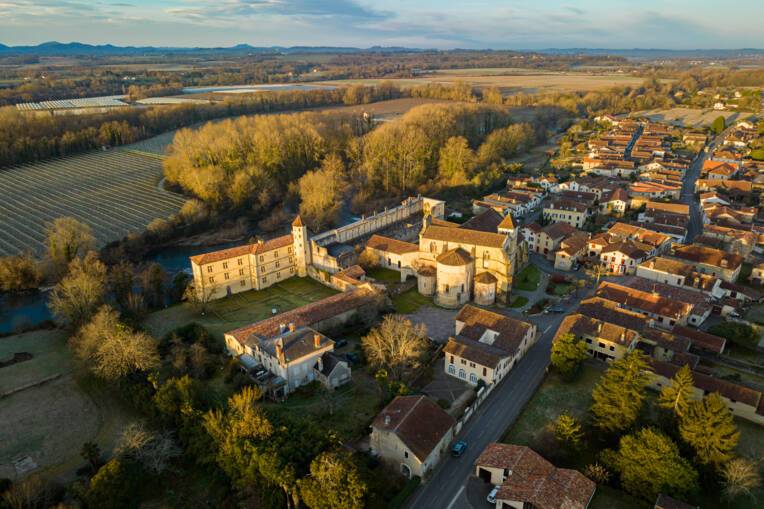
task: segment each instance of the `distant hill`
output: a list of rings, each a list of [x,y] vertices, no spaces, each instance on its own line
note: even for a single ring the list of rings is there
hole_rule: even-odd
[[[550,48],[537,51],[541,53],[567,55],[583,54],[584,55],[607,55],[620,56],[630,58],[652,59],[663,58],[709,58],[724,59],[750,57],[764,57],[764,49],[749,48],[733,49],[696,49],[682,50],[641,48],[625,49],[591,48]]]
[[[158,54],[187,53],[237,53],[241,54],[256,53],[292,54],[297,53],[349,53],[372,52],[407,52],[424,51],[419,49],[399,47],[382,47],[376,46],[371,48],[308,46],[283,47],[279,46],[265,47],[257,47],[246,44],[240,44],[230,47],[215,47],[211,48],[195,47],[116,46],[111,44],[93,45],[77,42],[63,43],[55,41],[51,41],[32,46],[8,46],[0,43],[0,55],[29,55],[52,56],[105,55],[135,55]]]

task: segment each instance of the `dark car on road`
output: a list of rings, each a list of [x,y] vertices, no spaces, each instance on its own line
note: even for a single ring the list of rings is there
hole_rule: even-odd
[[[458,440],[452,447],[451,452],[452,456],[457,457],[461,456],[465,451],[467,447],[467,442],[463,440]]]

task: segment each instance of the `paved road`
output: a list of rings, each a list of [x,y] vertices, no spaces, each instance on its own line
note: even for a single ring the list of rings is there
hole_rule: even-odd
[[[461,458],[445,457],[440,463],[427,483],[421,486],[408,501],[407,508],[417,508],[459,509],[471,507],[466,494],[466,487],[473,470],[474,463],[481,452],[489,443],[500,439],[505,431],[514,421],[542,381],[549,362],[552,339],[562,319],[578,306],[581,299],[593,293],[594,289],[588,289],[579,297],[570,299],[562,305],[567,309],[564,313],[529,318],[539,327],[539,338],[537,342],[484,402],[473,417],[467,423],[457,438],[468,441],[468,448]]]
[[[687,243],[691,243],[697,235],[701,234],[703,230],[702,216],[699,201],[695,196],[695,185],[696,181],[699,177],[704,161],[710,157],[714,150],[722,141],[727,133],[728,129],[720,135],[711,140],[708,146],[708,152],[701,151],[692,164],[684,177],[681,195],[681,202],[690,206],[690,220],[687,229]]]

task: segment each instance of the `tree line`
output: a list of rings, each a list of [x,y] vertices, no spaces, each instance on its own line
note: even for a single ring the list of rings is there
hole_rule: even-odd
[[[541,444],[540,449],[562,462],[570,462],[584,451],[595,454],[596,460],[585,466],[584,473],[597,483],[614,485],[651,502],[661,493],[696,502],[706,494],[721,491],[729,500],[752,495],[761,485],[759,466],[754,460],[737,454],[740,434],[731,411],[719,393],[709,393],[700,398],[696,397],[692,373],[687,364],[678,370],[669,383],[661,389],[654,403],[646,393],[652,375],[648,357],[638,349],[611,363],[594,388],[588,418],[583,421],[578,417],[564,412],[556,419],[554,427],[554,443]],[[578,376],[581,364],[588,356],[586,343],[572,334],[565,334],[555,340],[552,347],[551,363],[565,381],[570,382]]]

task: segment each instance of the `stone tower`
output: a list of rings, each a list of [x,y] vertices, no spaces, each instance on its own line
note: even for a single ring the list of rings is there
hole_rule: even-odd
[[[306,277],[308,267],[311,263],[311,252],[309,236],[307,226],[305,226],[299,214],[292,223],[293,246],[295,253],[295,263],[299,277]]]

